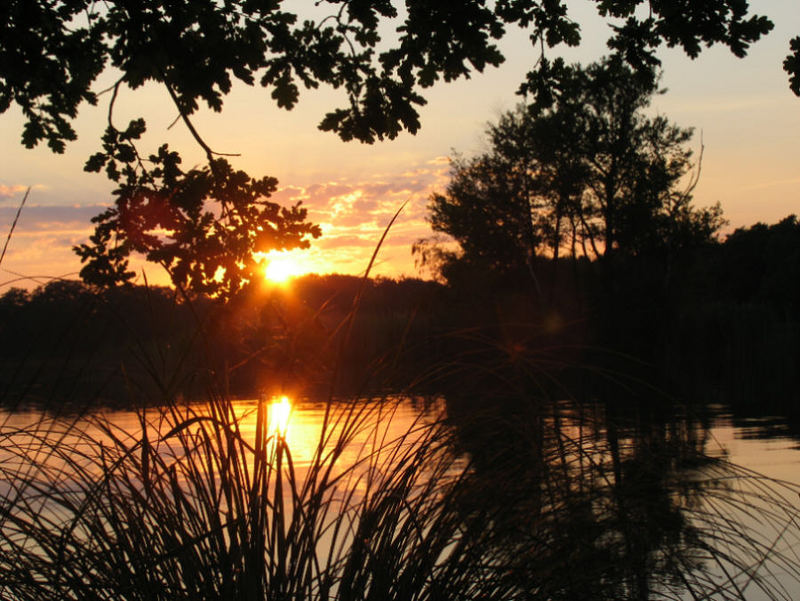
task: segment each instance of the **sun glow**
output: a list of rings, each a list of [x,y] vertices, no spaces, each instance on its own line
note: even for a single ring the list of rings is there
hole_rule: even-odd
[[[266,266],[264,272],[266,279],[274,283],[284,283],[293,278],[305,272],[296,259],[288,255],[267,255],[266,259]]]

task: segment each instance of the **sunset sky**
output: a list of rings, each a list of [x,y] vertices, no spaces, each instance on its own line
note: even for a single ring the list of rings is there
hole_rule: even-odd
[[[266,90],[238,86],[228,98],[222,114],[203,111],[193,121],[215,151],[242,154],[231,162],[254,176],[270,175],[279,178],[278,201],[289,204],[302,199],[312,221],[321,224],[324,236],[297,257],[303,271],[361,273],[387,223],[404,201],[409,201],[383,247],[375,273],[388,276],[417,275],[409,247],[417,239],[431,234],[425,222],[425,207],[431,191],[446,186],[451,151],[472,155],[484,149],[484,126],[520,101],[514,92],[536,57],[524,34],[518,33],[503,41],[506,64],[465,81],[440,85],[427,92],[428,105],[421,110],[422,130],[415,136],[404,134],[394,141],[365,145],[356,142],[342,143],[335,135],[319,132],[316,127],[326,111],[343,104],[340,93],[327,90],[308,91],[291,113],[275,107]],[[722,47],[704,51],[695,62],[674,49],[661,51],[667,94],[656,98],[652,108],[682,126],[696,128],[693,147],[699,151],[701,130],[706,152],[694,201],[701,207],[720,201],[731,228],[761,221],[771,223],[800,210],[800,100],[791,93],[781,64],[788,51],[789,39],[800,34],[800,5],[797,0],[759,0],[751,2],[752,11],[771,17],[776,29],[751,49],[747,58],[739,60]],[[0,293],[11,285],[31,287],[51,276],[77,277],[80,264],[69,248],[90,235],[89,219],[110,202],[111,185],[103,175],[83,173],[83,161],[97,149],[105,123],[108,97],[103,96],[98,107],[84,106],[75,125],[79,137],[63,155],[54,155],[45,147],[27,151],[19,143],[23,120],[15,108],[0,116],[2,163],[0,170],[0,235],[4,241],[26,187],[32,189],[0,270]],[[164,140],[183,153],[186,167],[203,163],[203,155],[181,123],[167,130],[177,115],[165,92],[155,86],[121,93],[114,116],[118,127],[141,115],[147,120],[149,133],[140,147],[148,153]],[[584,40],[580,49],[562,53],[570,62],[590,62],[605,53],[606,26],[593,15],[593,3],[574,2],[574,17],[582,24]],[[166,281],[156,267],[147,270],[150,281]],[[114,78],[108,73],[94,88],[101,90]]]

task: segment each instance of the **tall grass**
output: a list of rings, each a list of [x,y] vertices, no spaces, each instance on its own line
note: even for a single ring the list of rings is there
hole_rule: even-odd
[[[332,409],[310,466],[297,467],[282,436],[271,429],[264,403],[259,403],[252,436],[245,437],[229,401],[215,397],[201,409],[164,411],[155,425],[144,420],[139,433],[118,432],[110,422],[97,422],[102,442],[75,429],[65,432],[49,427],[3,433],[8,442],[26,439],[15,461],[2,464],[2,480],[10,484],[3,500],[0,582],[3,599],[223,599],[432,598],[458,584],[452,580],[443,581],[438,557],[450,562],[476,551],[471,545],[459,546],[462,526],[447,499],[454,491],[451,472],[453,461],[442,428],[416,425],[400,438],[389,440],[383,426],[369,433],[370,441],[343,465],[341,456],[375,411],[387,412],[387,406],[352,405]]]
[[[46,421],[2,432],[5,460],[0,467],[0,597],[4,599],[309,599],[714,599],[793,598],[785,582],[799,583],[797,488],[769,480],[703,454],[701,443],[679,427],[616,429],[595,409],[553,406],[551,414],[526,408],[465,426],[421,417],[398,436],[389,427],[397,405],[391,399],[329,404],[311,461],[298,463],[263,403],[245,420],[230,400],[216,395],[203,404],[142,412],[138,432],[123,431],[107,420]],[[479,430],[495,444],[481,445]]]

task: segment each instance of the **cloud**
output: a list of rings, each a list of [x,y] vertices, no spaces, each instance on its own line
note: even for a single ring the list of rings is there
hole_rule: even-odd
[[[322,224],[324,234],[320,239],[313,241],[311,249],[305,252],[305,261],[320,271],[354,273],[364,268],[387,226],[400,207],[405,205],[384,242],[380,255],[382,259],[377,272],[390,276],[415,273],[410,251],[411,245],[419,239],[431,235],[426,221],[428,198],[433,191],[443,189],[449,176],[449,158],[437,157],[431,160],[412,166],[405,165],[394,172],[382,172],[362,178],[343,178],[339,180],[321,182],[305,187],[290,185],[277,192],[274,200],[287,204],[302,200],[309,211],[309,220]]]
[[[434,158],[429,160],[426,164],[431,165],[441,166],[445,166],[449,167],[451,161],[450,157],[446,156],[438,156]]]
[[[760,94],[734,97],[726,95],[718,95],[711,98],[705,98],[701,100],[679,100],[673,101],[666,100],[661,103],[669,108],[670,112],[712,112],[716,114],[723,113],[769,111],[780,107],[792,102],[791,95],[779,96]]]
[[[21,196],[25,191],[29,187],[22,185],[10,185],[0,184],[0,201],[17,197]]]
[[[399,208],[406,203],[383,243],[373,275],[395,276],[416,274],[410,249],[415,241],[431,234],[425,219],[428,198],[433,190],[442,190],[445,184],[450,163],[442,157],[415,165],[402,165],[395,171],[314,183],[306,186],[289,184],[278,190],[271,199],[287,207],[301,201],[308,210],[310,222],[323,225],[323,237],[311,241],[311,249],[295,251],[309,271],[324,273],[335,272],[357,274],[363,272],[386,227]],[[70,248],[86,240],[92,231],[91,218],[103,211],[106,205],[94,205],[56,206],[26,205],[23,210],[2,268],[28,274],[32,273],[58,275],[77,272],[80,268],[79,261]],[[17,208],[13,203],[0,206],[0,232],[12,222]],[[21,187],[0,187],[0,195],[18,193]]]
[[[744,190],[754,190],[785,186],[795,186],[800,184],[800,178],[789,178],[785,179],[780,179],[753,184],[745,187]]]
[[[330,236],[320,238],[314,245],[322,249],[341,249],[345,247],[354,248],[360,248],[367,247],[374,248],[378,241],[365,236],[349,235],[343,236]]]
[[[65,228],[70,229],[91,229],[91,218],[106,209],[105,205],[50,206],[26,205],[22,210],[15,231],[15,235],[27,232],[34,232],[60,230]],[[17,206],[0,206],[0,224],[11,224],[17,212]]]
[[[21,212],[2,264],[0,276],[0,290],[11,285],[30,287],[46,282],[49,277],[76,277],[81,267],[79,259],[72,251],[72,247],[86,240],[94,228],[89,219],[105,208],[101,205],[77,206],[48,206],[26,205]],[[17,211],[16,205],[0,206],[0,232],[5,234],[10,228]]]
[[[307,196],[304,188],[295,186],[287,186],[276,191],[270,198],[271,201],[286,205],[292,205],[299,201],[303,201],[307,199]]]

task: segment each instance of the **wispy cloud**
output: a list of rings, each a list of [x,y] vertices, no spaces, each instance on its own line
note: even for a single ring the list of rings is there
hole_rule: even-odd
[[[757,95],[732,97],[728,96],[718,96],[696,100],[672,100],[667,97],[661,103],[667,113],[684,112],[712,112],[716,114],[723,113],[733,113],[737,112],[748,113],[759,110],[763,111],[774,110],[793,101],[790,94],[785,97],[769,95]]]
[[[26,233],[44,231],[52,231],[66,228],[71,229],[77,228],[84,229],[90,229],[90,219],[105,209],[105,205],[53,206],[26,205],[22,211],[14,235]],[[9,205],[0,206],[0,224],[10,224],[16,215],[17,207]]]
[[[307,186],[288,185],[276,192],[272,200],[286,206],[302,201],[312,222],[323,225],[323,237],[313,241],[310,249],[295,252],[308,271],[352,273],[362,273],[385,228],[401,205],[407,203],[385,240],[381,249],[375,274],[394,276],[415,273],[410,244],[429,233],[425,218],[427,201],[432,191],[444,189],[450,164],[445,159],[439,158],[427,162],[398,170],[394,173],[380,173],[366,177],[320,182]],[[38,206],[34,204],[24,207],[2,268],[17,272],[58,275],[77,272],[81,267],[78,259],[71,250],[73,246],[85,241],[92,232],[91,218],[107,208],[102,204],[71,206]],[[17,208],[13,202],[0,205],[0,232],[12,222]],[[21,186],[0,187],[0,195],[4,198],[24,190]]]
[[[17,197],[21,196],[27,188],[27,186],[21,185],[12,185],[0,184],[0,201]]]
[[[80,206],[48,206],[26,205],[22,210],[7,251],[0,274],[0,293],[9,286],[29,287],[44,283],[51,277],[76,277],[81,267],[78,257],[72,252],[72,247],[86,240],[93,229],[89,219],[104,209],[102,205]],[[16,214],[18,207],[14,204],[0,205],[0,230],[4,237]]]
[[[428,199],[434,190],[442,190],[446,185],[449,173],[449,160],[445,157],[439,157],[393,173],[380,173],[359,179],[345,179],[317,183],[308,187],[288,186],[275,193],[275,200],[287,204],[302,201],[309,211],[309,220],[323,225],[323,237],[313,243],[310,251],[304,251],[305,260],[326,271],[358,272],[358,265],[366,266],[372,251],[395,213],[405,202],[405,207],[390,231],[381,250],[382,261],[378,272],[388,275],[413,274],[414,270],[410,247],[419,238],[430,233],[425,219]]]
[[[762,182],[745,187],[744,189],[749,190],[753,190],[764,189],[782,186],[795,186],[800,184],[800,178],[788,178],[786,179],[780,179],[764,182]]]

